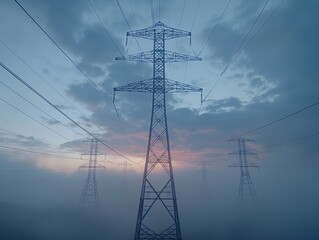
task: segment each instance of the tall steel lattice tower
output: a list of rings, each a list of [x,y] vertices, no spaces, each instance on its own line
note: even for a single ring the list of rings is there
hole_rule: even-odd
[[[206,188],[208,184],[207,177],[207,167],[211,165],[209,162],[205,161],[201,161],[199,165],[200,165],[202,169],[201,168],[202,178],[202,183],[205,188]]]
[[[227,140],[233,143],[234,141],[238,143],[238,152],[229,153],[232,155],[238,155],[239,157],[239,165],[232,165],[228,167],[239,167],[240,169],[240,180],[238,196],[238,200],[241,202],[247,200],[256,200],[256,195],[253,183],[252,182],[249,171],[249,168],[253,167],[257,167],[258,168],[260,166],[253,165],[248,163],[247,156],[250,155],[257,155],[257,153],[249,152],[247,152],[246,143],[247,142],[255,142],[254,140],[242,138],[239,138],[235,139]]]
[[[148,28],[127,32],[127,36],[135,37],[153,40],[153,50],[132,55],[128,55],[121,57],[117,57],[116,60],[127,60],[143,62],[149,62],[153,64],[153,78],[132,83],[120,87],[114,88],[114,92],[116,91],[137,92],[152,93],[152,109],[147,151],[138,213],[134,240],[151,239],[182,239],[178,212],[170,149],[166,111],[166,93],[187,92],[202,92],[202,89],[165,78],[165,63],[188,61],[200,61],[201,58],[182,54],[165,50],[165,44],[166,40],[183,37],[191,37],[191,33],[170,27],[159,21]]]
[[[97,160],[97,156],[99,155],[103,155],[98,153],[98,141],[94,139],[91,139],[90,144],[91,144],[90,149],[90,153],[88,154],[82,154],[81,156],[85,155],[89,155],[89,160],[88,165],[80,166],[79,169],[83,168],[87,168],[88,169],[88,173],[86,181],[80,198],[80,203],[83,207],[88,208],[93,208],[98,206],[99,202],[99,197],[97,184],[96,177],[96,168],[104,168],[104,166],[98,165]]]
[[[127,175],[129,172],[129,167],[131,167],[131,164],[126,161],[123,162],[119,164],[118,165],[118,166],[122,166],[122,182],[123,186],[127,184]]]

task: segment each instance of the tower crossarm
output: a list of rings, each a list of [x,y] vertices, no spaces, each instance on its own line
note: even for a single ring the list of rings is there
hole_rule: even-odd
[[[165,62],[167,63],[172,62],[176,62],[193,61],[201,61],[202,59],[202,58],[194,56],[178,53],[170,51],[165,51]]]
[[[153,51],[146,51],[144,52],[135,54],[125,55],[119,57],[115,57],[115,60],[124,60],[129,61],[146,62],[153,62]]]
[[[240,151],[238,152],[232,152],[228,154],[231,155],[242,155],[240,154],[251,155],[258,156],[258,154],[253,152]]]
[[[255,143],[255,140],[251,139],[244,138],[246,139],[242,138],[233,138],[235,139],[230,139],[226,141],[229,142],[238,142],[239,140],[242,141],[248,142]]]
[[[260,166],[256,165],[250,165],[252,164],[246,165],[241,165],[233,164],[235,165],[230,165],[228,166],[229,168],[234,167],[240,167],[238,168],[247,167],[260,168]]]
[[[153,84],[153,79],[146,79],[148,80],[144,80],[131,83],[118,87],[113,89],[115,93],[117,91],[130,92],[142,92],[153,93],[153,91],[158,92],[158,89],[154,89]],[[167,93],[190,92],[202,92],[202,88],[200,88],[187,84],[172,80],[166,79],[165,82],[165,88],[164,92]]]
[[[85,168],[86,169],[95,169],[100,168],[105,169],[105,166],[100,165],[97,165],[93,166],[80,166],[79,169]]]
[[[191,37],[191,32],[186,31],[170,27],[159,21],[159,22],[156,23],[149,27],[137,30],[127,32],[127,39],[129,36],[134,37],[143,38],[145,39],[154,40],[155,36],[155,33],[163,33],[164,37],[165,41],[166,40],[183,37]]]
[[[201,92],[202,94],[203,89],[198,87],[193,86],[188,84],[183,83],[173,80],[166,79],[165,84],[165,92],[168,93],[188,92]]]
[[[153,91],[153,79],[145,79],[147,80],[143,80],[127,84],[119,87],[113,88],[114,92],[118,91],[127,92],[143,92],[152,93]]]
[[[131,61],[144,62],[148,62],[153,63],[154,61],[154,56],[156,57],[156,51],[154,55],[154,49],[150,51],[146,51],[141,53],[126,55],[114,58],[116,59],[114,60],[124,60]],[[170,51],[165,51],[164,53],[165,59],[165,63],[175,62],[194,61],[200,61],[203,59],[202,58],[195,56],[188,55]]]

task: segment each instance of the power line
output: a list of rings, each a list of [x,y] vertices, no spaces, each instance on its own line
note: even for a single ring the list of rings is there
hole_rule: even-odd
[[[20,94],[6,84],[1,81],[0,80],[0,84],[1,84],[17,95],[24,100],[30,104],[41,112],[57,122],[58,123],[72,131],[77,134],[81,136],[84,136],[72,128],[66,125],[54,117],[37,106]]]
[[[107,29],[105,24],[104,23],[101,19],[96,10],[96,9],[93,4],[90,0],[88,0],[89,3],[94,13],[104,28],[105,31],[107,35],[110,39],[116,48],[122,56],[124,56],[122,52],[117,44]]]
[[[235,137],[229,138],[230,139],[239,138],[243,136],[247,135],[251,133],[256,132],[269,126],[284,120],[302,112],[319,105],[319,101],[315,103],[314,103],[292,113],[278,119],[249,131]],[[316,134],[312,134],[298,138],[294,139],[292,139],[282,142],[268,145],[257,148],[256,149],[279,145],[286,143],[288,143],[301,140],[319,135],[319,133],[314,133]],[[223,141],[218,144],[221,144],[225,142]],[[225,141],[229,141],[227,140],[229,139],[225,140]],[[216,143],[215,145],[217,145]]]
[[[205,98],[201,100],[201,104],[198,110],[193,124],[191,130],[190,134],[188,138],[185,146],[187,147],[190,141],[190,140],[193,135],[193,133],[195,130],[198,120],[203,104],[204,101],[206,100],[207,96]],[[220,74],[220,76],[214,84],[212,88],[210,89],[209,94],[210,94],[220,81],[222,76]],[[209,72],[211,71],[207,68],[207,69]],[[204,66],[206,66],[205,64]],[[211,74],[213,74],[212,72]]]
[[[18,133],[11,130],[6,129],[2,128],[0,128],[0,131],[9,133],[13,135],[15,135],[20,138],[22,137],[26,138],[27,137],[23,135]],[[74,153],[72,152],[64,152],[67,153]],[[80,145],[75,145],[78,146]],[[83,146],[82,148],[84,149]]]
[[[207,95],[203,98],[202,102],[203,104],[214,89],[215,89],[217,85],[221,80],[223,76],[223,75],[231,64],[236,58],[240,53],[234,58],[234,57],[238,52],[240,48],[256,23],[263,12],[265,8],[269,1],[270,0],[267,0],[251,26],[249,30],[246,34],[244,38],[241,42],[237,48],[237,49],[233,54],[231,58],[231,61],[228,63],[220,74],[218,74],[219,77],[209,91]],[[270,19],[279,8],[285,0],[282,0],[282,1],[274,10],[261,26],[260,26],[254,34],[248,41],[245,45],[243,49],[248,45],[265,24],[269,22]],[[200,114],[199,110],[193,125],[189,139],[187,140],[187,144],[189,142],[197,123],[197,120]],[[209,72],[213,75],[216,76],[216,74],[214,74],[210,71],[206,65],[204,65]],[[224,10],[227,9],[227,4]],[[202,106],[201,105],[200,109],[201,111]],[[229,0],[228,4],[228,6],[230,2]],[[193,52],[195,52],[194,50],[193,48]],[[221,17],[223,14],[222,12]],[[214,30],[213,28],[212,33]]]
[[[12,104],[0,97],[0,100],[16,110],[28,117],[39,124],[51,131],[60,136],[66,140],[70,142],[78,147],[85,149],[83,147],[73,142],[68,138],[66,137],[62,134],[51,128],[38,120],[25,112],[22,110],[18,108]]]
[[[195,21],[197,17],[198,11],[200,6],[201,0],[199,0],[198,3],[195,13],[193,21],[191,27],[190,32],[192,32]],[[186,62],[186,65],[184,73],[184,81],[185,81],[188,68],[188,62]],[[188,53],[189,54],[191,46],[190,44],[189,48]],[[185,4],[186,2],[186,0],[185,0]],[[201,62],[203,62],[202,60]]]
[[[2,131],[15,135],[20,136],[22,135],[17,133],[6,129],[0,128],[0,131]]]
[[[122,8],[118,0],[116,0],[118,6],[122,14],[122,15],[126,22],[130,30],[131,32],[132,30],[132,29],[128,21]],[[143,51],[137,39],[136,38],[135,36],[134,38],[137,44],[141,51]]]
[[[68,59],[87,79],[98,91],[104,94],[106,94],[94,81],[90,79],[86,73],[80,68],[78,64],[76,64],[74,60],[72,60],[69,56],[57,43],[39,24],[26,10],[17,0],[14,1],[18,4],[18,5],[28,16],[40,29],[51,41]]]
[[[232,55],[233,60],[232,60],[228,63],[224,69],[219,75],[219,77],[207,94],[204,98],[202,102],[203,103],[208,97],[215,88],[222,78],[224,74],[232,62],[236,60],[236,59],[240,54],[241,52],[238,53],[236,57],[234,57],[238,51],[237,51]],[[241,51],[247,47],[247,46],[253,39],[257,34],[264,26],[267,22],[268,23],[275,13],[285,1],[286,0],[282,0],[280,3],[269,16],[261,25],[256,31],[250,39],[249,39],[241,50]],[[212,73],[206,65],[202,62],[206,68],[212,75],[216,76],[216,74]],[[197,118],[200,113],[200,111],[199,111],[196,118],[197,120]],[[265,7],[265,5],[262,10],[263,11]],[[259,15],[257,17],[261,15],[259,13]],[[268,2],[267,0],[266,5]],[[196,119],[195,123],[197,121]],[[194,126],[193,129],[195,128]],[[241,43],[240,45],[242,45]],[[237,49],[239,49],[238,47]]]
[[[15,52],[6,44],[0,39],[0,42],[13,54],[26,66],[35,74],[43,81],[56,93],[63,98],[75,109],[82,115],[85,116],[77,107],[73,104],[72,103],[67,96],[65,96],[62,94],[47,81],[42,77],[41,77],[37,71],[36,71],[28,64]]]
[[[132,0],[130,0],[130,6],[133,18],[135,26],[136,28],[137,26],[136,17],[135,16],[133,8]]]
[[[212,36],[216,29],[216,28],[218,25],[220,21],[224,15],[226,11],[232,0],[229,0],[227,4],[219,18],[212,30],[210,34],[203,47],[199,53],[198,56],[201,55],[201,54],[205,48],[208,43],[208,42]]]
[[[199,116],[202,106],[202,101],[201,104],[198,109],[195,119],[192,125],[191,131],[189,137],[188,136],[185,146],[185,150],[183,151],[186,151],[186,149],[189,143],[194,131],[196,127]],[[194,18],[192,23],[190,32],[192,32],[193,27],[197,17],[198,12],[201,2],[201,0],[199,0],[197,6],[195,13]],[[189,62],[187,60],[186,65],[186,66],[184,74],[184,81],[185,81],[188,68],[188,64]],[[189,50],[190,52],[191,45],[189,46]],[[202,61],[201,61],[202,63],[204,62]],[[196,53],[195,55],[197,55]]]
[[[158,8],[159,22],[161,19],[161,0],[158,0]]]
[[[118,119],[120,123],[122,130],[123,133],[127,141],[128,145],[129,147],[130,145],[130,143],[128,135],[124,124],[121,118],[120,117],[118,110],[115,103],[115,93],[113,96],[113,106],[116,113]],[[126,63],[124,62],[125,77],[127,84],[128,82],[128,80]],[[140,73],[141,76],[141,69],[139,69]]]
[[[122,128],[122,130],[125,136],[128,143],[129,146],[130,144],[130,142],[128,138],[127,133],[126,131],[123,123],[118,112],[115,102],[115,97],[114,95],[113,102],[113,106],[116,113],[118,119]]]
[[[316,102],[303,108],[292,113],[278,119],[270,122],[254,129],[244,133],[234,138],[238,138],[249,134],[260,130],[274,124],[291,117],[304,111],[314,107],[318,105],[319,104],[319,100],[318,102]]]
[[[184,0],[184,4],[183,4],[181,16],[179,22],[179,26],[178,24],[179,28],[180,28],[183,17],[185,11],[185,7],[187,2],[187,0]]]
[[[271,13],[268,17],[259,27],[251,37],[241,49],[239,51],[239,47],[237,50],[232,56],[232,58],[231,60],[224,69],[222,73],[225,72],[232,62],[236,61],[237,58],[240,54],[251,42],[255,37],[259,31],[263,28],[265,24],[269,22],[269,21],[278,10],[281,6],[286,0],[282,0],[277,6]],[[265,4],[262,10],[263,12],[269,0],[265,3]],[[242,41],[241,45],[243,45],[244,41]],[[258,17],[262,14],[260,12],[260,14]],[[256,22],[255,20],[254,24]]]
[[[178,28],[182,27],[181,26],[182,21],[184,13],[187,0],[184,0],[184,2],[181,15],[180,18]],[[173,74],[172,74],[174,78],[175,72],[176,61],[175,63],[174,61],[173,66]],[[175,47],[175,53],[177,49],[177,40],[176,38]],[[188,62],[186,62],[186,67],[185,71],[187,71],[188,66]]]
[[[81,117],[89,118],[82,112],[73,104],[72,103],[67,96],[65,96],[62,94],[47,81],[34,69],[29,65],[15,52],[6,44],[1,40],[0,41],[12,54],[13,54],[26,66],[35,74],[44,82],[53,90],[65,100],[75,109],[83,116]],[[97,125],[96,127],[100,129],[99,125],[98,127]],[[79,134],[78,132],[77,134]]]
[[[116,0],[118,6],[122,14],[122,15],[124,18],[130,30],[131,30],[131,27],[127,18],[126,17],[126,16],[118,0]]]
[[[237,54],[243,45],[250,33],[259,19],[270,0],[267,0],[263,6],[259,13],[255,19],[253,23],[250,27],[248,31],[245,35],[241,42],[238,46],[236,50],[232,56],[229,62],[224,69],[221,74],[222,75],[228,68],[231,64],[231,63],[235,61],[239,54],[237,56]]]
[[[28,153],[40,155],[52,156],[55,157],[64,158],[68,159],[81,160],[80,158],[71,157],[57,154],[54,154],[41,152],[30,150],[23,149],[19,148],[6,146],[2,145],[0,145],[0,149],[1,148],[12,150]]]
[[[112,41],[115,46],[122,56],[124,56],[124,55],[121,51],[116,43],[113,39],[106,27],[104,23],[99,16],[93,4],[90,0],[88,0],[88,1],[96,16],[99,20],[100,22],[103,26],[106,33]],[[118,112],[114,102],[114,97],[113,99],[113,104],[117,117],[118,118],[124,134],[128,142],[129,144],[129,142],[124,126],[122,121],[121,120]],[[133,14],[133,12],[132,3],[131,4],[131,8]],[[124,66],[125,70],[125,72],[127,71],[126,68],[126,66]],[[135,23],[136,25],[136,22]]]
[[[279,124],[275,126],[272,126],[272,132],[274,132],[281,131],[283,127],[293,129],[298,129],[298,126],[303,125],[303,126],[307,126],[310,121],[313,121],[314,118],[318,118],[319,116],[319,114],[310,114],[312,113],[316,113],[318,109],[317,107],[317,109],[313,109],[313,111],[308,113],[306,118],[301,116],[298,117],[297,115],[294,120],[295,121],[290,121],[288,126],[287,124],[283,126],[282,124]],[[260,133],[256,132],[250,135],[251,136],[257,137],[260,136]],[[264,130],[260,130],[263,132],[267,131],[266,129],[262,129]],[[267,114],[268,113],[264,111],[265,117]]]
[[[151,11],[152,23],[153,25],[155,23],[154,10],[153,0],[150,0],[150,7]]]
[[[195,13],[195,14],[191,27],[191,31],[190,29],[191,33],[194,26],[195,22],[195,21],[197,17],[198,11],[202,0],[199,0],[198,3]]]
[[[113,152],[125,159],[138,165],[140,165],[139,164],[131,160],[123,155],[113,148],[106,144],[91,133],[86,129],[61,110],[55,105],[26,82],[21,78],[17,75],[0,61],[0,66],[2,67],[19,81],[29,89],[43,100],[48,104],[55,109],[61,114],[89,135],[95,139]]]
[[[185,152],[186,150],[186,149],[190,141],[191,137],[192,137],[196,127],[198,120],[199,116],[202,106],[202,104],[201,104],[198,110],[194,121],[192,126],[190,134],[186,142],[185,147]]]
[[[235,61],[240,54],[247,46],[253,39],[259,31],[263,28],[265,24],[269,22],[269,20],[273,17],[274,13],[278,10],[285,0],[282,0],[280,3],[273,11],[270,15],[256,31],[253,35],[246,43],[242,49],[240,49],[241,47],[244,43],[247,37],[256,23],[263,12],[265,8],[269,1],[270,0],[266,1],[258,15],[243,39],[239,45],[236,50],[233,54],[230,60],[226,65],[220,74],[220,79],[228,69],[231,64]],[[209,93],[204,97],[205,101],[207,98],[216,86],[215,84],[210,90]],[[218,83],[220,80],[219,78]]]
[[[39,170],[0,170],[0,173],[28,173],[39,172]],[[75,169],[76,168],[71,168],[69,169],[55,169],[53,170],[68,171],[74,171]]]
[[[211,93],[216,87],[217,85],[221,80],[223,75],[219,75],[218,79],[217,79],[212,87],[204,98],[203,97],[202,103],[205,102],[208,97]]]
[[[254,150],[266,148],[278,146],[300,141],[310,138],[317,136],[319,136],[319,132],[311,134],[304,136],[300,137],[291,139],[284,141],[279,142],[267,145],[256,148]]]
[[[210,70],[209,68],[204,61],[201,61],[201,62],[206,69],[211,75],[216,76],[220,76],[221,74],[216,73]]]
[[[240,51],[238,55],[237,53],[237,56],[235,56],[233,61],[235,61],[240,54],[251,42],[255,37],[259,31],[263,28],[265,24],[269,22],[269,21],[282,5],[286,0],[282,0],[277,6],[271,13],[268,17],[260,26],[251,37],[246,43]]]

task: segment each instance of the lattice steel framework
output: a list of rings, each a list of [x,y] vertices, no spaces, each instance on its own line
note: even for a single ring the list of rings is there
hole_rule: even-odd
[[[199,165],[200,165],[202,169],[201,168],[202,178],[202,183],[205,188],[206,188],[208,184],[207,177],[207,167],[211,165],[209,162],[205,161],[201,161]]]
[[[249,152],[247,152],[246,143],[247,142],[255,142],[254,140],[242,138],[238,138],[236,139],[232,139],[227,141],[233,141],[237,142],[238,146],[238,152],[234,152],[229,154],[232,155],[238,155],[239,157],[239,165],[232,165],[228,167],[239,167],[240,169],[240,181],[238,195],[238,200],[241,202],[245,200],[256,200],[256,195],[253,183],[252,182],[249,171],[249,168],[253,167],[257,168],[260,166],[253,165],[248,163],[247,156],[250,155],[257,155],[257,153]]]
[[[118,165],[118,166],[122,166],[122,182],[123,186],[127,184],[127,175],[129,172],[129,168],[130,168],[132,164],[131,164],[126,161],[123,162],[119,164]]]
[[[98,165],[97,162],[97,156],[102,154],[98,154],[98,141],[94,139],[91,139],[90,144],[91,144],[90,149],[90,153],[88,154],[82,154],[81,156],[85,155],[89,155],[89,160],[88,165],[80,166],[79,169],[83,168],[87,168],[88,170],[88,174],[86,180],[80,199],[80,203],[83,207],[88,208],[93,208],[98,206],[99,202],[99,197],[97,184],[96,175],[96,168],[104,168],[104,166]]]
[[[201,58],[168,51],[165,50],[165,41],[171,39],[182,37],[191,37],[191,33],[189,32],[169,27],[161,22],[158,22],[147,28],[133,31],[127,33],[127,37],[131,36],[153,40],[153,50],[132,55],[117,57],[116,60],[127,60],[143,62],[151,62],[153,65],[153,78],[132,83],[120,87],[114,88],[114,93],[117,91],[152,93],[152,109],[147,151],[137,220],[134,240],[154,239],[182,239],[178,212],[170,149],[166,110],[166,93],[185,92],[202,92],[202,89],[165,78],[165,63],[170,62],[195,61],[200,61]]]

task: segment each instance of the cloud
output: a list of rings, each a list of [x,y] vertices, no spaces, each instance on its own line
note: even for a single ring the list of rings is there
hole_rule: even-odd
[[[102,92],[98,91],[94,85],[88,82],[84,82],[86,83],[73,84],[69,86],[67,93],[73,98],[77,101],[85,104],[90,111],[92,112],[98,108],[103,104],[105,100],[105,96]]]
[[[284,3],[271,19],[261,30],[228,70],[229,74],[235,72],[234,79],[241,82],[242,89],[237,88],[237,92],[244,89],[243,94],[251,95],[243,110],[239,103],[243,104],[242,97],[238,98],[238,102],[233,105],[229,105],[222,99],[206,102],[208,112],[199,116],[199,128],[207,126],[209,119],[216,129],[223,131],[224,134],[238,132],[246,130],[278,118],[312,103],[316,100],[317,93],[315,89],[318,84],[314,82],[316,75],[314,64],[316,63],[316,51],[318,34],[312,30],[318,25],[318,17],[313,9],[319,4],[315,1],[309,1],[306,5],[294,0]],[[208,54],[211,64],[218,62],[227,63],[231,55],[256,15],[262,3],[254,1],[254,3],[246,4],[240,4],[235,16],[219,24],[215,34],[208,44]],[[271,132],[274,140],[278,136],[289,138],[296,129],[290,126],[292,120],[278,133]],[[233,107],[231,111],[215,115],[208,114],[216,111],[216,104],[223,104]],[[275,4],[267,7],[256,27],[257,28],[271,13],[276,6]],[[303,128],[304,133],[313,131],[314,121]],[[223,78],[224,86],[232,80],[227,74]],[[297,121],[306,121],[307,117],[301,115]],[[265,137],[264,141],[271,141],[270,137]],[[265,132],[261,134],[270,135]],[[302,12],[307,12],[306,16]],[[257,30],[253,29],[252,33]],[[237,74],[241,71],[241,75]]]
[[[258,160],[248,159],[261,166],[260,171],[251,170],[250,174],[260,201],[255,208],[242,214],[236,205],[239,177],[237,169],[228,170],[226,166],[238,162],[237,158],[228,159],[227,153],[237,151],[237,146],[224,141],[284,116],[313,102],[318,96],[317,70],[318,34],[317,1],[285,1],[284,5],[261,30],[229,69],[216,89],[221,96],[213,92],[210,99],[205,102],[197,119],[198,109],[183,105],[172,95],[167,96],[167,114],[176,189],[183,239],[221,239],[225,240],[242,239],[318,239],[318,194],[315,190],[318,182],[318,146],[316,138],[309,138],[289,144],[263,148],[264,145],[280,142],[317,132],[319,109],[313,108],[244,137],[256,139],[256,144],[248,146],[250,151],[261,152]],[[145,158],[151,113],[151,94],[116,92],[116,104],[128,138],[128,142],[112,104],[113,88],[132,82],[152,78],[152,66],[147,64],[114,62],[114,57],[120,55],[105,34],[86,1],[48,1],[32,0],[23,2],[28,10],[78,63],[83,70],[105,91],[104,95],[98,93],[90,83],[77,82],[68,87],[68,96],[85,106],[89,116],[79,118],[91,131],[94,125],[98,125],[94,134],[125,155],[141,164],[133,167],[136,171],[128,175],[126,189],[122,184],[121,165],[116,164],[123,160],[100,145],[100,151],[107,153],[107,159],[112,161],[105,171],[97,171],[97,177],[101,208],[100,215],[93,219],[80,211],[77,205],[88,171],[73,172],[83,163],[76,160],[10,153],[1,153],[0,187],[2,192],[0,203],[2,237],[9,239],[104,239],[125,240],[134,236],[143,165]],[[265,1],[238,1],[233,3],[233,11],[221,22],[203,54],[208,57],[208,63],[212,69],[221,69],[226,64]],[[93,0],[107,27],[111,26],[111,34],[122,49],[127,27],[114,1]],[[28,135],[5,134],[0,132],[0,141],[4,144],[12,144],[30,148],[52,149],[46,140]],[[59,144],[60,151],[69,150],[76,153],[74,157],[89,150],[89,145],[82,145],[82,138]],[[134,7],[139,21],[145,24],[150,22],[145,13],[151,9],[139,0]],[[180,4],[177,0],[172,9],[170,3],[162,7],[163,17],[171,15],[176,24],[176,10]],[[212,9],[216,4],[211,1],[202,2],[197,21],[206,17],[201,11]],[[201,160],[211,164],[207,168],[207,186],[202,185]],[[278,4],[270,1],[261,19],[265,19]],[[207,78],[196,68],[187,72],[197,76],[193,79]],[[130,6],[123,4],[127,17],[131,19]],[[207,22],[215,23],[217,15],[208,14],[212,19]],[[72,172],[63,172],[62,167],[72,168]],[[200,26],[197,31],[212,29]],[[206,41],[207,33],[201,37]],[[176,68],[176,79],[180,77]],[[93,223],[95,228],[89,232]],[[191,5],[189,0],[185,8]]]
[[[32,12],[36,19],[40,14],[40,25],[44,26],[50,36],[67,52],[71,52],[70,56],[73,60],[74,56],[80,60],[78,64],[89,76],[96,77],[105,75],[104,69],[106,65],[114,61],[114,56],[120,54],[116,48],[113,42],[119,47],[121,52],[125,52],[120,39],[114,35],[113,31],[109,31],[107,33],[102,25],[96,18],[88,2],[84,1],[80,2],[73,0],[67,2],[61,1],[45,1],[33,0],[25,5],[26,9],[31,8]],[[107,28],[111,28],[111,18],[105,19],[103,17],[103,22]],[[108,2],[104,2],[108,11],[112,11],[113,4],[108,4]],[[87,18],[91,19],[91,16],[94,16],[95,21],[87,21]]]
[[[46,117],[40,117],[45,121],[46,121],[47,124],[52,125],[56,125],[60,124],[60,121],[54,119],[50,119]]]
[[[230,97],[226,99],[212,100],[208,105],[210,106],[205,109],[205,110],[213,113],[217,113],[237,110],[235,111],[241,110],[241,109],[243,106],[243,104],[240,99],[234,97]]]
[[[2,134],[2,137],[0,137],[0,142],[6,144],[6,146],[13,144],[16,145],[24,147],[33,148],[44,148],[49,147],[49,145],[46,141],[42,139],[38,139],[33,136],[29,136],[19,135],[13,133],[11,134]]]
[[[298,2],[286,2],[256,36],[233,65],[223,80],[223,91],[229,91],[228,96],[207,101],[204,106],[205,111],[200,114],[192,133],[192,128],[197,115],[197,109],[183,108],[176,107],[176,101],[172,95],[168,95],[168,112],[170,135],[172,146],[179,150],[187,141],[187,135],[191,137],[189,146],[194,152],[204,150],[212,146],[217,142],[222,142],[227,139],[268,121],[275,119],[296,109],[315,95],[315,88],[311,88],[311,93],[308,97],[301,100],[287,102],[283,100],[282,105],[273,105],[282,101],[282,97],[290,94],[292,88],[297,89],[306,84],[299,79],[305,79],[304,74],[310,82],[314,81],[314,75],[308,68],[314,61],[310,61],[315,55],[307,47],[316,45],[311,35],[317,36],[310,28],[316,26],[317,20],[313,11],[308,11],[312,4],[306,4],[302,6],[308,13],[306,17],[298,11]],[[116,92],[116,103],[124,129],[121,124],[112,105],[113,88],[132,82],[152,77],[151,66],[147,64],[127,63],[114,62],[114,57],[120,55],[97,21],[84,21],[88,16],[95,17],[88,4],[84,3],[79,4],[73,9],[74,2],[70,1],[60,12],[61,18],[55,22],[57,16],[50,10],[58,8],[60,2],[40,3],[37,7],[46,13],[48,28],[65,48],[77,57],[81,66],[96,82],[107,93],[103,95],[98,93],[90,83],[78,83],[70,85],[68,89],[68,94],[77,101],[84,104],[91,113],[87,121],[88,126],[96,124],[106,131],[103,137],[107,138],[117,149],[127,151],[124,130],[130,141],[134,143],[131,151],[141,156],[145,153],[146,139],[136,138],[138,132],[146,133],[149,127],[151,100],[151,94],[141,94]],[[239,43],[260,9],[262,1],[247,4],[238,4],[235,15],[230,16],[219,24],[214,35],[209,42],[206,50],[210,65],[222,68],[228,62]],[[120,47],[126,30],[121,23],[117,29],[112,28],[111,34]],[[287,125],[283,132],[276,132],[274,137],[291,138],[291,128]],[[103,19],[107,26],[114,26],[115,16],[111,15],[103,15]],[[269,5],[260,20],[264,20],[269,15],[276,5]],[[114,6],[108,3],[98,10],[105,12],[114,10]],[[205,40],[211,29],[211,25],[204,30],[202,35]],[[266,135],[258,140],[266,143],[271,141],[271,137]],[[227,84],[235,84],[234,90],[227,90]],[[70,19],[67,24],[61,24],[66,15]],[[313,123],[304,128],[309,132]],[[234,95],[233,92],[240,92],[240,96]],[[121,33],[123,37],[117,37],[116,33]],[[309,41],[309,45],[301,44]],[[96,2],[96,7],[101,3]],[[215,15],[212,22],[216,21]],[[204,139],[201,134],[206,134]],[[307,61],[297,61],[302,59]]]

